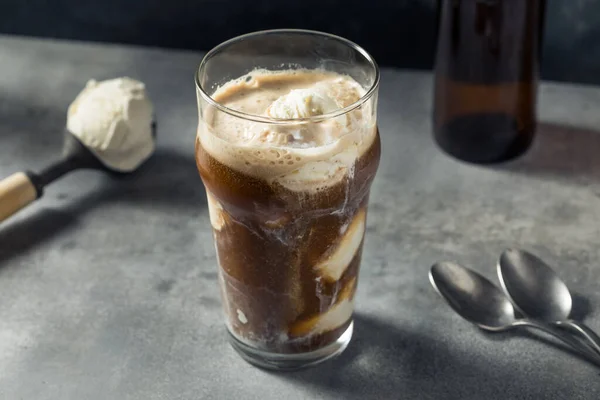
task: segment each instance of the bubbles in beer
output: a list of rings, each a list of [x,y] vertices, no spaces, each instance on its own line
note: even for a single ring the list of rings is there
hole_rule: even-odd
[[[365,210],[370,186],[379,162],[380,145],[377,133],[371,121],[346,123],[269,124],[229,115],[222,112],[206,123],[209,129],[199,130],[199,136],[206,135],[206,140],[200,140],[196,156],[203,181],[227,223],[214,232],[221,275],[221,287],[225,307],[229,315],[228,328],[236,338],[254,346],[270,351],[294,353],[316,350],[333,342],[345,331],[349,324],[360,259]],[[260,116],[272,101],[294,88],[302,88],[340,79],[356,92],[358,84],[350,78],[321,71],[296,70],[279,72],[254,72],[250,75],[224,85],[213,97],[234,110],[244,105],[247,112]],[[341,226],[357,226],[352,229],[342,230]],[[244,318],[238,318],[238,310],[243,310]]]

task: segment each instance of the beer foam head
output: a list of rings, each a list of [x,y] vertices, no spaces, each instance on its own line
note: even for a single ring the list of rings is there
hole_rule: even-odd
[[[365,89],[351,77],[321,70],[296,70],[278,71],[256,70],[249,74],[228,82],[216,90],[211,97],[218,103],[239,113],[229,113],[210,106],[205,109],[199,123],[198,138],[203,148],[219,161],[243,173],[282,185],[292,190],[319,190],[337,183],[352,174],[355,160],[372,145],[376,133],[374,108],[370,100],[344,114],[336,112],[357,102],[365,93]]]

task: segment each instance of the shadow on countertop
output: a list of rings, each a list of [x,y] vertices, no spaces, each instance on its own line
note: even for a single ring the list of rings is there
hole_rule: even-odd
[[[155,210],[166,209],[196,209],[201,212],[206,209],[206,196],[192,154],[186,155],[163,149],[159,149],[138,171],[128,175],[116,175],[108,174],[97,191],[87,193],[71,202],[67,202],[60,208],[43,208],[23,219],[7,220],[0,224],[0,268],[10,259],[39,245],[61,231],[65,231],[77,225],[79,217],[89,211],[110,202],[133,203],[150,207]],[[65,195],[58,194],[59,199],[69,199]],[[44,202],[44,196],[37,201]],[[68,175],[61,179],[70,179]]]
[[[497,360],[478,357],[474,354],[447,347],[445,342],[422,333],[410,332],[369,316],[355,314],[355,327],[353,341],[341,356],[318,367],[297,372],[277,375],[282,379],[289,379],[335,394],[336,398],[345,399],[469,399],[478,400],[488,397],[497,398],[501,394],[508,399],[525,399],[544,398],[548,399],[581,398],[577,396],[571,397],[570,387],[575,384],[575,380],[565,376],[562,383],[550,385],[553,378],[542,368],[530,370],[527,375],[517,373],[526,369],[521,365],[513,371],[510,367],[510,362],[521,363],[518,359],[501,363],[496,362],[507,357],[502,354],[502,344],[490,342],[489,346],[496,346],[499,354]],[[514,334],[504,335],[496,340],[510,341]]]
[[[541,122],[538,127],[534,143],[528,153],[516,160],[494,168],[523,174],[560,179],[583,183],[591,181],[600,181],[600,158],[598,154],[600,147],[600,131],[550,123]]]
[[[111,196],[126,202],[151,203],[160,207],[175,208],[186,208],[190,207],[202,209],[206,206],[206,195],[204,187],[201,181],[192,150],[189,154],[183,154],[165,149],[157,149],[156,153],[137,171],[129,175],[124,175],[116,179],[116,186],[111,188],[113,192]]]
[[[572,293],[572,311],[570,317],[575,320],[583,320],[591,314],[594,309],[589,299],[583,295],[578,293]]]

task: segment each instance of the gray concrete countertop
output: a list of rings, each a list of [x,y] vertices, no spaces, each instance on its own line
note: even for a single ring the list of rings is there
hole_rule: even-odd
[[[361,278],[358,291],[354,340],[343,356],[310,370],[284,374],[269,373],[249,366],[228,346],[222,322],[214,252],[203,188],[194,165],[193,148],[197,116],[193,74],[202,56],[197,53],[0,37],[0,177],[25,169],[38,170],[59,156],[67,106],[89,78],[102,79],[126,75],[145,81],[156,106],[159,138],[157,155],[134,176],[118,180],[94,171],[77,172],[48,187],[42,200],[0,225],[0,399],[20,399],[422,399],[600,399],[600,370],[546,340],[545,344],[529,334],[484,334],[457,317],[431,288],[426,275],[431,264],[440,259],[455,259],[495,279],[494,266],[498,254],[507,246],[527,247],[552,263],[577,294],[577,314],[600,331],[600,113],[600,88],[544,83],[541,92],[540,115],[542,122],[534,148],[522,159],[496,167],[467,166],[443,155],[431,141],[430,117],[431,74],[387,69],[383,71],[379,106],[383,153],[381,167],[373,188]]]

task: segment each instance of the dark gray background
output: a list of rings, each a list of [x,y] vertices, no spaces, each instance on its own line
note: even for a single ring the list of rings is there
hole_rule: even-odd
[[[431,68],[435,43],[436,0],[251,0],[51,0],[0,0],[0,33],[137,44],[166,47],[207,50],[225,39],[255,30],[290,27],[321,30],[341,35],[357,42],[369,50],[382,65],[410,68]],[[548,0],[542,76],[546,79],[600,84],[600,0]]]

